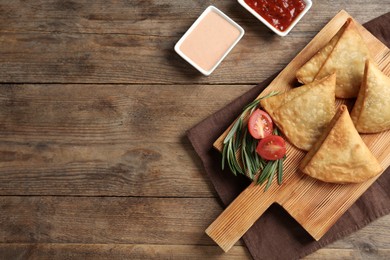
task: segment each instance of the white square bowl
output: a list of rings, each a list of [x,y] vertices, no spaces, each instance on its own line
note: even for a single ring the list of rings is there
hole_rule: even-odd
[[[301,12],[289,26],[285,31],[281,31],[276,28],[272,25],[253,9],[243,0],[238,0],[239,3],[247,10],[262,22],[270,29],[280,36],[286,36],[291,30],[298,22],[307,12],[311,7],[312,5],[312,1],[310,0],[302,0],[304,1],[306,5],[302,12]]]
[[[189,63],[204,75],[209,76],[218,66],[222,61],[235,46],[240,40],[243,36],[245,32],[243,28],[239,25],[217,8],[212,5],[205,9],[205,10],[197,19],[186,32],[176,44],[174,48],[177,53],[185,60]],[[209,12],[215,12],[234,27],[238,29],[239,33],[238,37],[232,45],[227,49],[222,57],[218,61],[210,70],[206,70],[201,67],[184,53],[180,48],[183,43],[186,39],[202,20]]]

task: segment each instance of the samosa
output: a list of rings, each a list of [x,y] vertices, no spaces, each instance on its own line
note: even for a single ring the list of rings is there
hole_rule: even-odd
[[[268,112],[276,124],[290,142],[298,148],[304,150],[308,151],[328,125],[332,118],[335,112],[335,91],[336,75],[333,74],[323,79],[291,90],[279,95],[264,99],[260,101],[261,106]]]
[[[305,84],[311,83],[315,78],[319,71],[322,66],[334,48],[340,37],[340,36],[344,31],[347,24],[346,22],[344,25],[328,43],[322,48],[308,61],[297,71],[296,76],[299,82]]]
[[[377,160],[366,145],[355,128],[345,105],[341,105],[328,127],[323,133],[319,139],[300,164],[300,170],[311,177],[327,182],[336,183],[357,183],[362,182],[377,175],[382,172],[382,168],[379,164]]]
[[[336,90],[336,97],[341,98],[352,98],[357,96],[361,82],[363,77],[365,61],[371,57],[369,50],[359,33],[352,19],[349,18],[343,26],[333,38],[315,55],[304,65],[297,71],[296,75],[299,81],[305,84],[312,82],[313,80],[317,80],[334,73],[337,73]]]
[[[356,101],[351,113],[351,116],[356,128],[359,133],[376,133],[390,129],[390,78],[381,71],[373,61],[367,59],[366,63],[363,81]]]

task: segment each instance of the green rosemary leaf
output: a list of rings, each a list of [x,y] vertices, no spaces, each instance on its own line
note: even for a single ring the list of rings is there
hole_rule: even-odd
[[[261,162],[259,157],[256,152],[254,156],[255,162],[255,164],[257,167],[261,165]]]
[[[234,166],[235,156],[234,151],[232,146],[232,142],[233,141],[229,140],[228,145],[228,161],[230,165],[234,167],[235,165]]]
[[[228,151],[227,155],[228,159],[227,161],[229,166],[229,167],[234,175],[237,176],[237,168],[236,168],[233,160],[235,160],[231,158],[231,152]]]
[[[272,180],[275,174],[278,163],[279,160],[275,161],[274,162],[273,160],[272,165],[270,172],[270,175],[269,175],[267,184],[265,188],[265,191],[268,190],[268,189],[270,186],[272,182]]]
[[[246,136],[247,134],[245,130],[243,134],[242,133],[242,138],[240,138],[239,142],[241,142],[241,155],[242,155],[244,150],[245,150],[247,145],[246,140]]]
[[[253,174],[252,165],[249,157],[245,150],[243,148],[242,152],[242,155],[243,161],[246,167],[245,166],[245,171],[250,179],[253,179]]]
[[[227,144],[226,146],[225,144],[222,151],[222,169],[223,171],[225,167],[225,163],[227,159],[226,156],[228,148]]]
[[[269,180],[272,175],[273,177],[274,172],[276,171],[277,165],[277,161],[268,161],[267,166],[266,164],[267,170],[265,167],[266,171],[265,178],[262,180],[261,181],[262,184],[267,178]]]
[[[269,94],[261,98],[261,99],[270,97],[278,94],[280,92],[276,91],[271,91]]]
[[[256,172],[263,169],[265,164],[263,159],[257,154],[256,149],[256,148],[258,144],[258,140],[253,140],[251,144],[250,150],[253,151],[256,168],[255,171]]]
[[[249,157],[248,159],[248,154],[246,152],[247,143],[246,142],[247,132],[245,129],[242,135],[242,138],[240,139],[241,145],[241,157],[243,164],[243,171],[247,173],[248,173],[248,169],[250,166]]]
[[[232,172],[236,177],[237,175],[237,174],[236,170],[232,164],[231,166],[229,162],[229,164],[230,168]]]
[[[243,111],[246,112],[248,111],[246,110],[249,110],[253,108],[256,108],[259,104],[261,99],[267,98],[275,95],[279,93],[277,91],[273,91],[268,94],[267,95],[255,100],[247,105],[247,106],[244,107]]]
[[[235,148],[233,143],[232,145],[232,140],[229,142],[231,150],[230,148],[230,151],[229,149],[231,162],[234,167],[237,173],[244,174],[244,172],[241,167],[239,162],[237,160],[236,153],[237,155],[237,150]]]
[[[252,165],[250,155],[250,151],[248,155],[247,149],[248,147],[248,140],[247,135],[248,137],[248,133],[247,129],[244,129],[243,132],[241,142],[242,143],[241,150],[241,156],[243,163],[244,167],[244,171],[247,175],[249,177],[252,179],[253,178],[252,173]]]
[[[234,141],[234,148],[236,151],[239,150],[240,146],[243,144],[241,138],[241,131],[237,131],[236,135],[233,137]],[[238,129],[242,129],[242,120],[238,120],[240,121],[239,124]]]
[[[256,173],[258,173],[261,168],[259,167],[261,166],[260,163],[259,156],[256,151],[256,147],[258,142],[258,140],[254,139],[251,135],[247,134],[246,144],[247,143],[246,149],[246,153],[251,156],[250,157],[251,164],[250,171],[251,180],[254,180]],[[246,132],[248,131],[246,128]]]
[[[249,109],[250,110],[253,108],[258,106],[260,102],[260,99],[256,100],[255,100],[244,107],[243,109],[244,113],[243,111],[242,116],[246,114],[246,111],[247,113]]]
[[[258,156],[256,152],[255,152],[253,156],[254,158],[252,160],[252,167],[253,165],[252,169],[253,177],[255,177],[256,173],[258,173],[262,168],[262,166],[259,159],[258,160]]]
[[[225,146],[227,147],[226,156],[226,160],[229,166],[229,167],[232,171],[233,173],[235,170],[236,169],[232,169],[231,161],[230,156],[231,153],[230,152],[229,145],[230,147],[230,142],[228,142]]]
[[[280,185],[282,184],[283,170],[283,164],[284,160],[286,157],[285,155],[283,158],[278,160],[278,184]]]
[[[250,116],[256,109],[257,109],[260,102],[260,100],[258,100],[258,102],[252,107],[248,108]]]
[[[240,117],[234,124],[229,132],[225,138],[223,142],[225,144],[235,135],[237,131],[240,127],[241,125],[242,127],[242,121],[241,123],[242,119]]]
[[[229,141],[228,146],[229,147],[228,152],[228,161],[230,168],[233,172],[236,176],[237,174],[237,168],[235,164],[235,156],[234,152],[232,148],[232,143],[233,142]]]
[[[260,160],[264,166],[265,165],[267,164],[267,161],[260,157]]]
[[[266,178],[268,176],[271,165],[271,163],[267,163],[263,169],[259,177],[258,176],[257,184],[262,184]]]
[[[262,177],[258,182],[258,184],[262,185],[266,180],[268,178],[269,178],[270,173],[270,169],[266,169],[268,170],[264,171],[264,175]]]

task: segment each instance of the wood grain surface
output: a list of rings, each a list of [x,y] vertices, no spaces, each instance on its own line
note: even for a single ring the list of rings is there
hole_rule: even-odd
[[[287,37],[281,38],[273,34],[234,1],[194,1],[151,0],[87,1],[58,0],[46,1],[0,0],[0,259],[184,259],[251,259],[242,241],[237,243],[226,255],[203,231],[222,211],[222,207],[211,184],[205,175],[201,163],[185,137],[186,130],[285,66],[340,9],[344,9],[362,24],[390,10],[390,1],[335,1],[313,1],[312,8]],[[210,77],[204,77],[174,53],[173,46],[202,11],[210,4],[214,4],[247,30],[245,36]],[[306,259],[387,259],[390,255],[390,216],[385,216],[362,229],[310,255]]]

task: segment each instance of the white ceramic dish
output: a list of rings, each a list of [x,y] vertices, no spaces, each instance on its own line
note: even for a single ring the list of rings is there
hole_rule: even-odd
[[[306,5],[304,9],[303,10],[290,25],[285,31],[281,31],[276,28],[267,21],[259,14],[253,9],[243,0],[238,0],[239,3],[247,10],[262,22],[270,29],[280,36],[286,36],[299,21],[307,12],[311,7],[312,5],[312,1],[310,0],[302,0],[304,1]]]
[[[244,35],[244,29],[221,11],[213,6],[209,6],[198,18],[176,44],[174,48],[177,53],[184,59],[203,74],[207,76],[211,74],[234,47]],[[191,53],[186,52],[182,50],[182,45],[203,20],[211,12],[213,12],[226,21],[232,26],[233,30],[238,30],[238,34],[236,31],[234,37],[228,43],[224,42],[224,38],[214,37],[204,37],[200,42],[202,46],[195,46],[198,57],[205,56],[207,60],[207,55],[214,54],[207,48],[207,44],[212,44],[218,42],[222,42],[221,46],[224,45],[223,49],[219,49],[223,54],[219,57],[213,60],[212,65],[206,66],[210,68],[206,69],[205,70],[205,66],[202,67],[199,62],[194,61],[194,58],[189,57]],[[215,30],[222,23],[216,23],[209,29]],[[198,37],[200,32],[197,32]],[[224,25],[226,29],[226,22]]]

